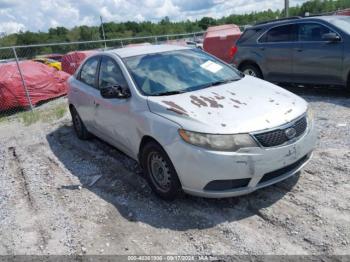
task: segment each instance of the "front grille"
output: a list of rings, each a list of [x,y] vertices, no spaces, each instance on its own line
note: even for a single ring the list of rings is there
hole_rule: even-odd
[[[286,174],[291,171],[298,168],[299,167],[307,161],[308,157],[308,155],[306,155],[297,161],[287,166],[269,173],[266,173],[259,182],[258,184],[260,184],[271,180],[279,177]]]
[[[294,139],[300,137],[305,131],[307,127],[307,122],[306,117],[302,117],[302,118],[298,120],[284,128],[282,128],[267,132],[254,135],[261,145],[265,147],[272,147],[281,145],[292,139]],[[294,127],[295,131],[295,136],[292,138],[288,138],[286,134],[286,130]]]

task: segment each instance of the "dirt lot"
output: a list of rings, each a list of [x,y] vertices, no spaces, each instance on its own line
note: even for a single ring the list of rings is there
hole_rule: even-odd
[[[19,118],[0,121],[0,254],[211,254],[350,254],[350,98],[344,98],[344,94],[332,90],[301,93],[297,91],[310,102],[314,110],[320,138],[312,160],[301,173],[281,183],[242,197],[218,200],[211,200],[188,196],[184,196],[174,202],[169,203],[156,199],[142,177],[137,163],[112,147],[97,139],[86,142],[79,141],[74,134],[68,113],[52,118],[47,118],[42,122],[29,121],[25,126]],[[63,98],[41,106],[43,111],[65,102]]]

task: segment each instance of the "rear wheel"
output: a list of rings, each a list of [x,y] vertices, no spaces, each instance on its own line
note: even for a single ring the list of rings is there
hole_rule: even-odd
[[[78,113],[74,107],[73,106],[70,110],[72,118],[74,129],[79,139],[84,140],[91,138],[91,135],[86,128]]]
[[[146,144],[142,150],[141,155],[141,163],[147,178],[149,184],[153,191],[161,198],[165,200],[174,200],[178,195],[181,191],[181,185],[174,167],[171,161],[161,146],[153,141]]]
[[[246,75],[255,76],[253,77],[261,78],[262,80],[263,76],[260,70],[256,65],[252,64],[245,64],[247,65],[243,65],[240,70]]]

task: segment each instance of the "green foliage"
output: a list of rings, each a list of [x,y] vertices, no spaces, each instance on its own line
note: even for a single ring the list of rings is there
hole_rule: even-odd
[[[36,109],[33,111],[29,111],[23,112],[17,115],[17,116],[25,126],[28,126],[33,124],[39,121],[46,122],[51,122],[61,118],[66,114],[67,110],[67,105],[65,104],[60,104],[46,110],[42,109]]]
[[[204,17],[200,20],[175,22],[170,21],[169,17],[165,17],[159,23],[154,23],[147,21],[138,23],[131,21],[120,23],[112,22],[104,23],[106,39],[110,39],[130,37],[169,34],[173,34],[206,30],[210,26],[214,25],[229,24],[245,25],[267,20],[283,17],[284,10],[267,10],[265,11],[253,12],[249,14],[237,15],[233,14],[229,16],[216,19],[209,17]],[[98,40],[103,39],[102,29],[101,26],[93,26],[91,27],[83,25],[69,29],[62,27],[50,28],[47,33],[41,32],[34,33],[29,31],[0,37],[0,46],[24,45],[40,43],[55,42],[68,42],[94,40]],[[304,3],[300,6],[290,7],[290,15],[294,16],[299,15],[303,15],[307,12],[311,14],[315,14],[329,12],[350,7],[350,0],[311,0]],[[52,52],[64,53],[68,51],[72,50],[72,46],[61,46],[53,48],[49,47],[44,49],[42,48],[33,49],[30,56],[34,56],[40,54]],[[86,49],[86,46],[74,46],[75,49]],[[101,44],[89,46],[89,48],[94,48],[101,47]]]

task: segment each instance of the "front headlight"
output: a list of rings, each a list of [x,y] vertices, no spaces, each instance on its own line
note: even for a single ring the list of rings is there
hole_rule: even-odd
[[[181,129],[180,128],[179,133],[181,137],[185,142],[201,147],[212,150],[223,151],[233,151],[231,152],[237,151],[241,148],[252,147],[256,147],[258,146],[252,137],[248,134],[221,135],[215,134],[207,134],[188,131]]]

